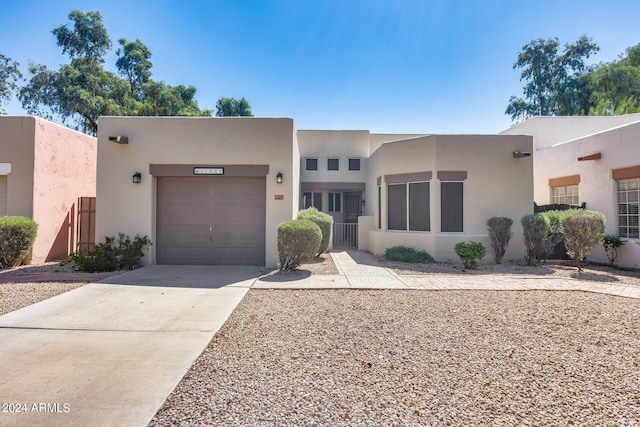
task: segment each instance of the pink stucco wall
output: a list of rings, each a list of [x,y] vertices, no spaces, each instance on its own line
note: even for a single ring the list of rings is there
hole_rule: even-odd
[[[39,118],[35,118],[33,177],[33,212],[32,217],[38,224],[38,236],[32,252],[32,262],[57,260],[65,258],[76,249],[75,235],[77,216],[77,198],[82,197],[96,197],[96,169],[97,147],[96,138],[47,121]]]

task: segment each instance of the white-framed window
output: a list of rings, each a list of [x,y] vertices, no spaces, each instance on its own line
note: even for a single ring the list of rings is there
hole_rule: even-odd
[[[310,171],[317,171],[318,169],[318,159],[316,158],[306,158],[305,163],[305,170]]]
[[[303,195],[303,203],[304,209],[308,208],[313,207],[320,211],[322,210],[322,193],[316,192],[304,192]]]
[[[616,180],[617,188],[618,224],[618,233],[621,237],[632,238],[640,238],[640,216],[639,212],[640,198],[640,178],[633,178],[629,179]]]
[[[550,203],[554,204],[558,204],[579,205],[579,185],[568,185],[566,186],[550,187]]]
[[[341,198],[342,194],[340,193],[330,193],[332,192],[328,193],[328,211],[331,212],[340,212],[341,210]]]
[[[338,171],[339,169],[339,158],[328,158],[327,161],[327,170],[330,171]]]
[[[351,171],[360,171],[361,167],[360,162],[361,164],[361,159],[359,158],[349,158],[348,161],[348,170]]]
[[[387,206],[388,210],[387,219],[387,230],[430,231],[430,197],[429,182],[424,182],[412,182],[387,185]]]

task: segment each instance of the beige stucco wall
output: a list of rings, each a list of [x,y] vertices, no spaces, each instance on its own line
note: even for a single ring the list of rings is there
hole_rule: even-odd
[[[427,136],[426,134],[381,134],[372,133],[370,136],[370,148],[369,153],[371,154],[375,152],[383,143],[402,140],[410,139],[418,137]]]
[[[292,218],[295,211],[291,208],[297,206],[296,173],[293,154],[296,150],[295,132],[292,119],[240,118],[225,118],[101,117],[99,122],[98,141],[96,241],[101,241],[107,236],[115,236],[119,231],[129,235],[147,235],[155,243],[156,179],[149,175],[149,164],[190,164],[220,166],[239,164],[269,165],[269,173],[266,177],[266,264],[274,266],[277,262],[277,227],[280,222]],[[130,142],[125,145],[108,142],[108,136],[127,136]],[[155,246],[151,247],[145,259],[145,263],[155,263]],[[142,184],[132,184],[132,176],[137,171],[142,173]],[[282,184],[276,184],[276,175],[282,171],[284,179]],[[275,200],[275,195],[283,195],[285,200]]]
[[[369,247],[362,248],[381,255],[387,247],[402,244],[426,250],[438,261],[457,260],[453,247],[457,242],[470,240],[481,241],[489,248],[489,242],[486,229],[486,220],[494,216],[504,216],[513,218],[513,235],[505,259],[521,259],[524,254],[520,218],[533,211],[533,165],[531,157],[523,158],[513,158],[513,151],[532,151],[532,138],[527,136],[467,135],[439,135],[422,137],[383,144],[369,159],[366,198],[374,203],[367,203],[365,214],[375,218],[374,223],[377,228],[377,178],[382,176],[382,230],[372,229],[369,235]],[[430,171],[434,174],[430,184],[431,232],[386,231],[386,186],[383,175]],[[468,176],[464,184],[464,233],[440,233],[440,186],[437,177],[437,171],[467,171]],[[484,262],[493,261],[489,252]]]
[[[36,118],[28,116],[0,116],[0,163],[10,164],[10,171],[7,175],[7,214],[12,216],[19,215],[31,218],[33,213],[34,147],[34,141]]]
[[[612,169],[640,166],[640,121],[631,124],[556,145],[534,152],[535,169],[534,201],[540,205],[550,203],[550,194],[549,179],[580,174],[579,193],[579,203],[585,202],[588,209],[603,213],[606,218],[607,234],[618,234],[617,225],[617,216],[616,183],[611,174]],[[621,247],[616,264],[628,267],[640,268],[640,246],[632,243]],[[603,248],[598,246],[587,259],[599,262],[608,262]],[[602,152],[601,160],[577,161],[578,157],[589,155]]]

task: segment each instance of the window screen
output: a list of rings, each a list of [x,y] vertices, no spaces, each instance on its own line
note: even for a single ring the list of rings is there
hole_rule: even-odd
[[[339,169],[339,159],[335,158],[329,158],[327,164],[327,170],[332,171],[338,171]]]
[[[314,158],[307,158],[306,161],[306,167],[305,169],[309,171],[317,171],[318,169],[318,159]]]
[[[388,220],[388,230],[407,230],[407,184],[395,184],[393,185],[388,185],[387,194],[388,208],[388,212],[387,216]]]
[[[349,159],[349,170],[352,171],[359,171],[360,169],[360,159],[358,158],[353,158]]]
[[[463,182],[441,182],[441,232],[463,232]]]
[[[409,183],[409,230],[414,231],[430,231],[429,182],[416,182],[414,183]]]

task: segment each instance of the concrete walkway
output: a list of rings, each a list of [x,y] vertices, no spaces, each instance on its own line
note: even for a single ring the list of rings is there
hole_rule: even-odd
[[[587,281],[570,278],[546,277],[537,275],[507,274],[426,274],[397,275],[393,270],[382,267],[371,254],[355,250],[334,251],[330,254],[340,274],[312,275],[308,277],[294,277],[279,279],[275,277],[262,278],[252,286],[255,288],[300,289],[337,289],[354,288],[377,289],[471,290],[567,290],[593,292],[640,299],[640,287],[610,282]]]
[[[150,266],[94,283],[0,317],[0,404],[0,426],[145,426],[244,296],[259,274],[259,267]]]

